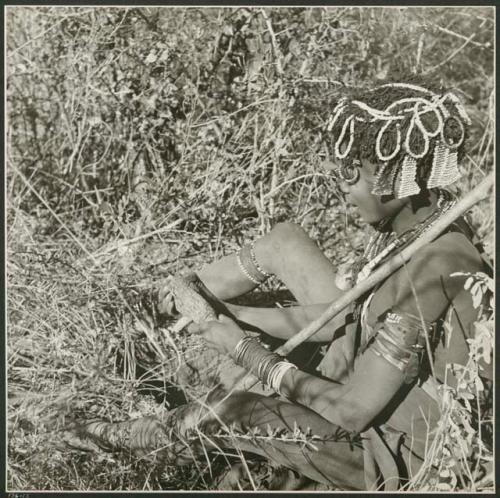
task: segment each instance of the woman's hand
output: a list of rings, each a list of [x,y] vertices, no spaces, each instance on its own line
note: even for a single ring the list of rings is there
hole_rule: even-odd
[[[231,319],[224,315],[219,315],[218,320],[203,322],[199,324],[193,323],[189,325],[188,330],[192,333],[199,334],[220,352],[232,355],[236,346],[240,340],[246,336],[245,332]]]

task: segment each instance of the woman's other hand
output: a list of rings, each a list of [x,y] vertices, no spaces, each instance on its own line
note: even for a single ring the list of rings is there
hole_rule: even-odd
[[[199,334],[211,345],[219,351],[231,355],[239,341],[246,336],[245,332],[231,319],[224,315],[219,315],[218,320],[204,322],[197,324],[192,322],[187,329],[192,333]]]

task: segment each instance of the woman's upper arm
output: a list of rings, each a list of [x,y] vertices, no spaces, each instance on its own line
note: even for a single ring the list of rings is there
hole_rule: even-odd
[[[357,430],[364,429],[388,403],[405,382],[412,382],[417,376],[421,367],[421,361],[428,343],[425,339],[425,335],[429,329],[424,330],[423,325],[428,326],[437,320],[447,308],[451,301],[463,286],[463,279],[450,277],[453,272],[477,271],[479,264],[476,253],[466,245],[461,245],[466,241],[451,234],[447,234],[428,246],[399,271],[397,276],[388,280],[376,293],[387,294],[377,301],[374,296],[371,307],[371,314],[375,316],[374,330],[367,348],[356,362],[354,371],[348,383],[344,385],[341,392],[336,389],[329,390],[327,395],[331,400],[330,405],[339,407],[344,426],[349,425]],[[325,407],[324,417],[330,418],[327,413],[330,409]]]
[[[301,371],[293,370],[286,373],[280,391],[290,399],[310,408],[331,422],[347,430],[359,432],[366,428],[373,419],[388,403],[404,382],[403,374],[395,367],[368,349],[358,361],[355,372],[347,384],[340,384],[313,376]]]

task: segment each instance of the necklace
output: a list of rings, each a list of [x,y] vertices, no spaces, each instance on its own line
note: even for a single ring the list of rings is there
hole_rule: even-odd
[[[454,205],[456,201],[448,191],[442,190],[438,190],[438,196],[437,207],[427,218],[407,230],[398,236],[395,232],[383,231],[387,226],[390,220],[385,220],[377,226],[375,232],[370,238],[366,246],[363,256],[353,264],[351,278],[353,283],[356,284],[367,278],[375,267],[379,265],[393,253],[414,241],[433,226],[438,219]],[[368,307],[371,297],[366,293],[352,304],[352,321],[358,324],[355,330],[350,336],[350,340],[354,351],[356,338],[361,331],[360,322],[363,311],[363,309]],[[374,291],[371,291],[371,296],[373,296]]]
[[[359,261],[355,263],[353,270],[353,282],[358,283],[366,279],[376,267],[392,253],[396,250],[400,249],[416,240],[433,226],[438,219],[454,205],[456,201],[448,191],[443,190],[439,190],[438,195],[437,207],[429,216],[419,223],[410,228],[398,236],[395,232],[384,232],[380,230],[387,225],[389,220],[384,220],[379,226],[368,242],[362,257]]]

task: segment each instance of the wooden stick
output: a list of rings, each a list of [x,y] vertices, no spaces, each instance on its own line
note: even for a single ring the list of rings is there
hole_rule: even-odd
[[[326,309],[323,314],[289,340],[275,352],[285,356],[300,344],[308,339],[340,312],[350,304],[405,264],[419,250],[431,242],[440,234],[455,220],[478,202],[487,196],[489,189],[494,185],[494,176],[491,172],[486,178],[447,212],[426,232],[419,238],[393,257],[374,272],[366,279],[348,291]]]
[[[429,230],[403,250],[390,259],[363,281],[348,291],[335,301],[316,319],[277,349],[276,353],[286,356],[296,347],[311,337],[341,311],[376,285],[389,276],[407,262],[419,250],[431,242],[440,234],[456,219],[467,211],[478,202],[486,197],[494,182],[494,174],[490,173],[471,191],[439,219]],[[252,385],[257,379],[254,375],[249,374],[242,378],[235,379],[235,389],[244,389]]]

